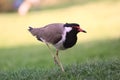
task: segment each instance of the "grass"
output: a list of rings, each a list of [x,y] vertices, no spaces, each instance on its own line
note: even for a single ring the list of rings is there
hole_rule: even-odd
[[[77,64],[69,65],[65,67],[66,72],[65,73],[61,72],[58,68],[51,69],[49,70],[44,70],[33,68],[35,69],[23,69],[16,71],[8,72],[10,71],[6,72],[0,72],[0,80],[17,80],[15,79],[20,80],[119,80],[120,78],[120,60],[111,60],[107,61],[101,61],[91,62],[87,62],[83,64]]]
[[[53,60],[46,46],[40,45],[34,45],[22,46],[7,48],[0,48],[0,80],[44,80],[88,80],[119,80],[120,76],[120,53],[119,55],[120,49],[120,38],[115,38],[117,39],[98,40],[85,43],[78,44],[71,49],[67,49],[69,50],[62,52],[61,50],[60,55],[60,59],[61,59],[64,66],[66,72],[65,73],[61,72],[60,68],[54,65]]]
[[[0,80],[55,80],[109,80],[119,80],[120,78],[120,63],[120,48],[120,34],[119,29],[120,31],[120,22],[119,24],[120,18],[120,12],[119,8],[120,6],[120,2],[118,1],[117,3],[107,2],[94,3],[90,3],[86,5],[77,5],[66,8],[57,9],[53,10],[48,10],[28,13],[28,15],[24,16],[20,16],[16,13],[0,13],[0,23],[1,21],[0,28]],[[78,34],[78,40],[77,45],[70,49],[64,51],[60,51],[60,58],[65,68],[66,72],[62,73],[60,69],[56,66],[55,66],[52,58],[47,47],[41,43],[38,42],[27,30],[28,26],[39,27],[43,26],[50,23],[54,23],[55,22],[60,22],[64,23],[69,22],[73,22],[80,23],[82,29],[83,28],[84,29],[89,33],[85,34],[81,34],[83,33]],[[55,51],[53,48],[51,50]]]
[[[0,51],[0,68],[1,72],[3,69],[4,71],[11,70],[17,70],[21,68],[42,68],[49,69],[54,67],[55,66],[53,60],[52,56],[49,53],[49,51],[47,47],[42,45],[30,45],[26,46],[21,46],[10,48],[1,48]],[[116,40],[111,40],[95,41],[81,44],[77,44],[76,46],[71,49],[69,49],[65,51],[60,51],[60,58],[63,63],[63,65],[67,65],[69,64],[78,62],[79,63],[91,60],[98,60],[100,59],[105,60],[113,58],[120,58],[119,50],[120,46],[120,39],[114,39]]]

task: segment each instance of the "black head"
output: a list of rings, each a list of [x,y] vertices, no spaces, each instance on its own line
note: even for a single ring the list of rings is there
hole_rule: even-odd
[[[78,32],[82,32],[86,33],[86,31],[81,29],[79,24],[75,23],[67,23],[63,25],[65,26],[63,27],[72,27],[72,30],[78,33]]]
[[[77,26],[81,26],[79,24],[75,23],[67,23],[63,25],[65,26],[63,27],[70,27]]]

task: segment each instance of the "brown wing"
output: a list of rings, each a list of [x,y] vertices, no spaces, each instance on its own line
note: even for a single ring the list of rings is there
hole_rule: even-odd
[[[53,44],[57,43],[62,37],[62,34],[64,30],[64,29],[63,25],[65,25],[60,23],[56,23],[54,24],[50,24],[42,28],[34,28],[32,32],[35,34],[32,34],[36,36],[38,40],[41,40],[41,38],[45,40],[47,42]]]

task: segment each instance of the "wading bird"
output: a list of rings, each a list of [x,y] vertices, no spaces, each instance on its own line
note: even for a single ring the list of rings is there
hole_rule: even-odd
[[[32,35],[37,37],[36,38],[40,41],[44,42],[48,47],[50,50],[49,44],[52,44],[56,49],[56,55],[52,55],[54,54],[51,52],[50,52],[54,59],[54,62],[60,66],[63,72],[64,72],[64,69],[59,59],[58,52],[60,50],[64,50],[72,47],[76,44],[77,40],[77,34],[78,32],[82,32],[86,33],[86,31],[81,29],[79,24],[75,23],[64,23],[66,24],[60,23],[52,23],[54,24],[49,24],[43,27],[39,28],[35,28],[29,27],[28,31],[29,30],[32,34]]]

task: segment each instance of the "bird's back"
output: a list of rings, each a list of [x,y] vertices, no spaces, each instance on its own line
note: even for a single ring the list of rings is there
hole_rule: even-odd
[[[60,23],[53,23],[55,24],[51,24],[44,26],[46,27],[38,28],[30,28],[29,31],[34,35],[32,36],[36,36],[37,39],[41,41],[41,39],[43,39],[47,42],[52,44],[56,44],[62,37],[62,34],[64,30],[64,24]]]

